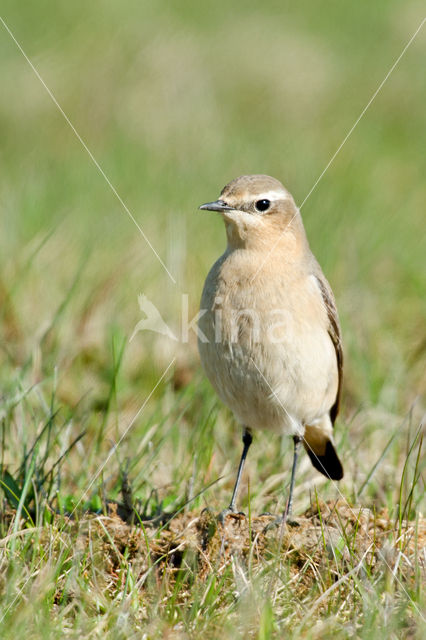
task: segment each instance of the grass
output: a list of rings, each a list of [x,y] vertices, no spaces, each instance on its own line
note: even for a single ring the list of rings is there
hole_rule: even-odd
[[[145,331],[129,339],[141,315],[137,295],[144,292],[178,336],[181,330],[182,293],[187,295],[189,319],[196,314],[204,276],[224,246],[224,231],[219,220],[195,210],[200,203],[213,199],[225,183],[238,174],[264,172],[280,178],[301,204],[424,16],[419,3],[378,2],[373,5],[246,3],[57,3],[36,1],[24,8],[5,0],[0,13],[174,278],[173,283],[1,24],[0,165],[0,417],[2,501],[0,511],[0,637],[223,638],[331,638],[425,637],[425,484],[422,448],[425,381],[425,318],[424,233],[426,118],[424,72],[425,26],[420,32],[301,210],[311,245],[335,291],[343,329],[345,353],[344,402],[335,432],[346,473],[338,488],[318,475],[303,456],[297,479],[295,507],[300,527],[264,533],[265,513],[283,510],[291,463],[290,442],[259,433],[250,452],[240,503],[248,517],[228,520],[223,531],[211,515],[227,505],[240,450],[240,433],[228,411],[219,403],[200,370],[194,336],[185,344]]]

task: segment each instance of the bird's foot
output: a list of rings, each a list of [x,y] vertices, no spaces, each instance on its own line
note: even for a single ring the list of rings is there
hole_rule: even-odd
[[[218,514],[217,519],[220,524],[224,525],[225,521],[228,516],[230,516],[236,519],[246,518],[244,512],[237,512],[233,505],[231,505],[225,509]]]
[[[300,526],[299,522],[290,517],[283,515],[285,516],[280,516],[276,517],[273,521],[267,524],[263,530],[264,534],[278,527],[287,526],[292,528]]]

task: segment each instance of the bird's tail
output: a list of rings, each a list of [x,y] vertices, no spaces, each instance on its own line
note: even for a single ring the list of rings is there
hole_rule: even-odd
[[[304,446],[314,467],[324,475],[333,480],[340,480],[344,474],[343,468],[335,449],[331,433],[328,428],[323,429],[318,425],[314,426],[307,426],[305,432],[303,440]]]

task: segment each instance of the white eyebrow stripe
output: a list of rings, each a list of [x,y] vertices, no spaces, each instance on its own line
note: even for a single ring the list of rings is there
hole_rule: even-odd
[[[264,192],[256,196],[256,200],[258,200],[267,199],[272,201],[277,200],[285,200],[289,199],[289,196],[285,191],[281,190],[272,190]]]

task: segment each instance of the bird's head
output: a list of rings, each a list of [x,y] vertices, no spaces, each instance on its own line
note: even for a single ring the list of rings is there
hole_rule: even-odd
[[[300,214],[291,195],[278,180],[266,175],[244,175],[233,180],[224,187],[218,200],[201,205],[199,209],[219,212],[223,217],[225,224],[230,248],[250,248],[264,250],[273,244],[282,236],[287,235],[287,241],[297,238],[301,241],[305,236]]]

